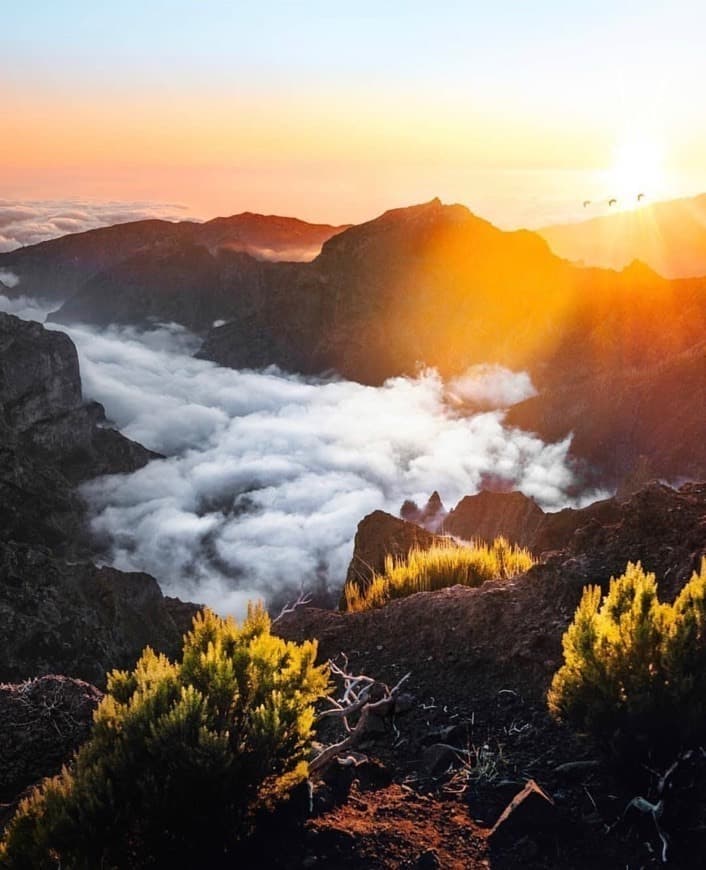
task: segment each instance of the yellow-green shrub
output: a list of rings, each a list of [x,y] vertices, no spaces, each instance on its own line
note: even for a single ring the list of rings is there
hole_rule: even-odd
[[[279,798],[308,774],[306,761],[314,717],[313,703],[327,688],[325,669],[315,666],[316,643],[295,644],[270,635],[270,621],[262,607],[251,607],[242,627],[207,610],[195,617],[191,632],[185,637],[182,662],[176,664],[146,648],[132,673],[115,671],[109,675],[107,693],[96,711],[92,735],[61,775],[45,781],[18,809],[0,849],[0,865],[12,868],[75,867],[216,866],[248,830],[253,811]]]
[[[510,578],[526,571],[534,564],[529,550],[512,545],[503,537],[499,537],[490,545],[481,543],[437,545],[428,549],[413,549],[404,559],[385,558],[385,572],[373,576],[368,586],[362,587],[356,582],[347,583],[344,589],[344,598],[347,611],[357,611],[379,607],[394,599],[425,591],[432,591],[455,585],[478,586],[489,580]]]
[[[659,602],[655,575],[643,572],[642,565],[629,563],[624,574],[618,579],[611,578],[609,593],[601,599],[601,587],[587,586],[573,620],[563,638],[564,664],[554,677],[548,695],[549,709],[557,718],[589,732],[616,751],[634,756],[669,754],[706,738],[706,563],[704,559],[700,573],[694,573],[672,604]]]

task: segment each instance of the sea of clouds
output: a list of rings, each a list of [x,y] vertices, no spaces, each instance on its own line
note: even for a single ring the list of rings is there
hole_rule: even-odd
[[[33,244],[70,233],[75,233],[110,225],[151,218],[157,218],[174,221],[187,219],[186,208],[180,205],[145,202],[103,202],[80,199],[54,200],[10,200],[0,199],[0,252],[9,251],[22,246]],[[12,286],[0,273],[0,280],[7,286]]]
[[[448,506],[477,491],[486,478],[502,479],[550,510],[574,503],[575,479],[568,456],[569,440],[547,445],[536,436],[504,426],[504,408],[535,393],[528,375],[484,365],[446,382],[432,369],[414,378],[394,377],[379,387],[289,375],[273,368],[262,371],[233,370],[192,357],[200,341],[181,327],[166,324],[146,332],[120,327],[99,331],[87,326],[51,326],[68,332],[78,347],[85,397],[103,402],[109,417],[123,433],[165,456],[132,474],[110,476],[90,482],[82,488],[91,510],[93,530],[106,547],[106,560],[120,569],[146,571],[156,576],[166,593],[208,604],[222,612],[241,613],[247,601],[259,596],[276,603],[302,589],[337,598],[350,559],[357,523],[376,508],[396,513],[405,498],[423,502],[437,489]],[[0,298],[0,309],[42,321],[49,308],[34,300]]]

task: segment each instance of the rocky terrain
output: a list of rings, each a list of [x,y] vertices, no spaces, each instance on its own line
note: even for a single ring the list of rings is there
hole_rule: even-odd
[[[320,797],[319,809],[302,847],[303,860],[315,853],[318,866],[483,867],[533,867],[660,866],[658,837],[640,817],[621,818],[629,800],[657,783],[621,781],[591,743],[554,724],[546,711],[545,692],[561,660],[561,639],[587,582],[607,587],[610,577],[621,574],[628,559],[639,560],[660,579],[660,595],[670,601],[706,555],[706,484],[688,484],[677,490],[655,483],[613,506],[613,517],[601,520],[588,510],[576,512],[573,531],[562,550],[549,554],[526,574],[512,581],[491,582],[475,589],[458,587],[411,596],[376,610],[351,614],[302,608],[285,617],[277,629],[288,638],[319,637],[321,659],[346,653],[350,672],[371,674],[392,686],[406,673],[415,704],[391,729],[372,736],[361,749],[370,760],[348,774],[342,768],[334,785],[349,798]],[[685,807],[674,803],[666,809],[673,867],[700,867],[699,833],[687,830],[699,823],[702,804],[697,801]],[[537,796],[492,830],[505,807],[532,778],[551,802]]]
[[[102,683],[108,668],[132,664],[146,643],[167,651],[177,650],[187,617],[178,605],[163,597],[153,577],[96,567],[91,560],[92,546],[86,528],[85,507],[75,484],[101,474],[134,471],[156,455],[105,425],[102,406],[83,401],[76,349],[67,335],[0,313],[0,517],[3,523],[0,544],[0,618],[4,627],[0,641],[0,680],[19,680],[54,672]]]
[[[606,586],[633,559],[658,574],[662,598],[671,600],[706,554],[706,484],[686,484],[677,490],[654,482],[627,497],[564,513],[556,549],[544,553],[530,571],[514,580],[489,582],[476,589],[457,587],[398,600],[378,610],[350,614],[303,606],[281,617],[276,631],[289,639],[318,638],[320,660],[333,659],[351,672],[371,675],[390,686],[406,675],[404,704],[392,720],[379,720],[344,764],[336,764],[316,780],[311,815],[306,794],[292,799],[284,815],[264,821],[252,846],[254,856],[273,867],[538,868],[614,866],[659,866],[659,840],[653,828],[637,815],[622,815],[636,793],[651,798],[658,779],[648,772],[639,782],[623,779],[591,742],[557,725],[548,716],[544,693],[561,660],[561,639],[587,582]],[[41,774],[54,771],[83,737],[99,694],[87,684],[56,676],[0,687],[0,715],[22,726],[23,739],[10,727],[0,739],[0,749],[7,760],[0,793],[6,819],[18,793]],[[542,541],[536,513],[513,493],[490,493],[464,499],[449,515],[464,519],[473,537],[510,529],[510,519]],[[437,538],[421,526],[377,512],[361,523],[352,570],[364,551],[371,559],[412,546],[428,547]],[[685,806],[676,795],[666,805],[664,819],[673,867],[697,868],[701,799]],[[135,609],[143,615],[145,631],[154,630],[155,608],[171,606],[150,591],[149,578],[131,575],[118,582],[131,585]],[[76,570],[68,594],[76,600],[94,589],[94,578]],[[100,603],[114,609],[111,572],[103,568]],[[326,720],[317,736],[325,745],[341,738],[336,720]],[[115,635],[136,629],[121,621],[127,605],[124,597],[111,628]],[[51,594],[53,564],[48,564],[48,613],[58,604]],[[69,633],[63,639],[75,649],[82,641]]]

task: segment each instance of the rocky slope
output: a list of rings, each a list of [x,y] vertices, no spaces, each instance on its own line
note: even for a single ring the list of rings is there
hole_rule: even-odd
[[[0,313],[0,521],[0,611],[3,629],[0,639],[0,680],[18,680],[54,672],[102,683],[107,669],[131,665],[147,643],[174,654],[189,616],[162,596],[154,578],[98,568],[89,561],[91,546],[85,523],[85,506],[74,485],[100,474],[136,470],[156,455],[103,425],[103,408],[96,403],[83,403],[77,351],[67,335]]]
[[[659,866],[660,842],[653,827],[624,812],[636,792],[649,795],[648,782],[625,782],[588,741],[555,724],[547,715],[545,693],[561,659],[561,637],[573,615],[585,584],[596,583],[607,590],[610,577],[623,573],[627,560],[639,560],[659,577],[661,597],[670,601],[706,555],[706,484],[688,484],[677,490],[653,483],[616,506],[610,519],[591,518],[576,529],[567,546],[513,581],[490,582],[477,589],[458,587],[410,596],[377,610],[348,614],[301,607],[278,623],[277,630],[290,639],[319,638],[321,659],[337,658],[346,651],[348,672],[372,675],[392,686],[408,671],[406,686],[416,699],[412,710],[361,748],[373,762],[347,773],[349,803],[321,807],[304,844],[305,855],[316,855],[318,867],[348,866],[345,855],[365,855],[370,860],[396,855],[403,840],[411,866],[492,866],[502,868],[593,868],[597,866]],[[683,804],[666,801],[663,823],[670,835],[670,855],[675,867],[700,867],[702,836],[696,829],[704,807],[691,784]],[[491,830],[509,802],[532,777],[552,800],[545,814],[517,813],[504,840]],[[444,850],[444,836],[434,840],[443,819],[453,817],[467,829],[450,856]],[[405,828],[411,811],[430,837],[422,841]],[[432,850],[449,863],[420,863],[429,838]],[[374,819],[398,831],[398,841],[388,841]],[[401,803],[393,785],[409,791]]]

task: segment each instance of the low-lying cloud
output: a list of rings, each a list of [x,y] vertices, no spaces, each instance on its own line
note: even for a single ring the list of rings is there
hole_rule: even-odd
[[[569,441],[547,445],[533,435],[504,427],[502,409],[467,415],[458,412],[447,384],[432,370],[416,378],[393,378],[377,389],[346,381],[324,381],[286,375],[274,368],[260,372],[231,370],[191,357],[197,341],[180,327],[161,328],[145,333],[117,328],[98,333],[81,326],[68,329],[79,349],[86,396],[102,401],[110,416],[126,435],[168,456],[134,473],[99,479],[83,489],[92,509],[94,532],[110,543],[112,564],[125,570],[145,570],[155,575],[168,593],[208,603],[223,612],[241,612],[247,599],[263,595],[270,600],[300,586],[317,591],[328,585],[337,593],[351,557],[354,532],[361,517],[378,508],[396,512],[405,498],[423,500],[436,488],[449,505],[477,490],[486,477],[504,478],[548,508],[566,505],[574,479],[567,457]],[[527,394],[527,377],[485,367],[467,375],[470,383],[504,383],[502,401],[516,376],[515,395]],[[491,393],[476,388],[488,405]]]
[[[111,564],[124,570],[144,570],[156,576],[166,593],[208,604],[221,612],[241,613],[248,599],[280,600],[301,587],[318,592],[329,589],[335,598],[344,579],[358,522],[376,508],[396,513],[405,498],[423,502],[435,488],[450,507],[489,478],[507,481],[549,509],[570,505],[576,484],[568,456],[569,440],[547,445],[533,435],[504,426],[502,408],[532,393],[530,378],[495,367],[479,367],[446,384],[433,369],[415,378],[394,378],[377,388],[339,380],[322,380],[286,375],[274,368],[259,372],[230,370],[192,356],[199,340],[182,328],[171,325],[144,332],[123,327],[98,332],[84,326],[59,327],[67,330],[78,346],[85,397],[103,402],[110,418],[126,435],[167,456],[134,473],[100,478],[84,486],[96,535],[105,543]]]
[[[159,218],[173,221],[186,219],[186,206],[145,202],[101,202],[79,199],[39,201],[13,201],[0,199],[0,252],[10,251],[19,247],[33,244],[70,233],[75,233],[110,225],[149,218]],[[0,274],[0,280],[8,286],[14,286],[3,279]]]

